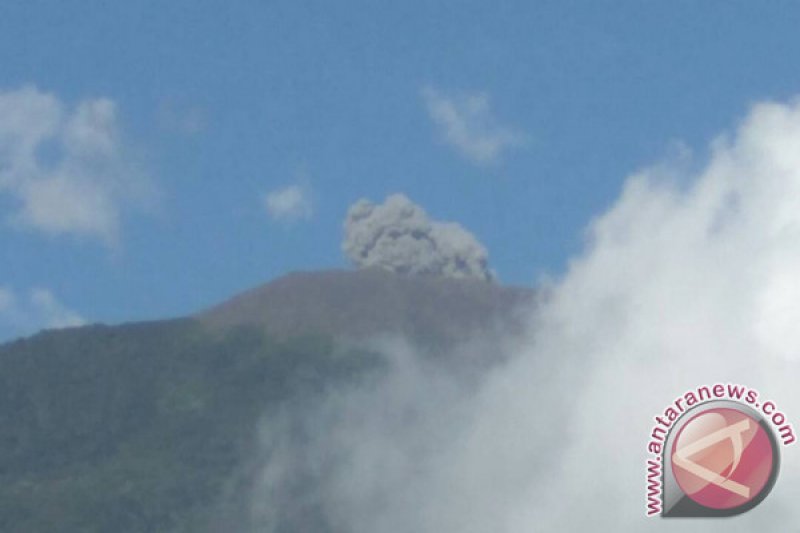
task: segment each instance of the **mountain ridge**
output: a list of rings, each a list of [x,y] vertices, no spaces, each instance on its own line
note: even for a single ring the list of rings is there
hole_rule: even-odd
[[[498,321],[519,327],[518,311],[535,304],[536,293],[533,289],[505,286],[477,279],[460,279],[432,276],[396,274],[378,267],[358,270],[333,270],[292,272],[259,286],[236,295],[230,299],[197,313],[194,318],[215,329],[244,325],[262,327],[268,334],[284,338],[308,331],[350,339],[357,339],[376,334],[391,333],[418,338],[440,337],[450,342],[475,330],[494,327]]]

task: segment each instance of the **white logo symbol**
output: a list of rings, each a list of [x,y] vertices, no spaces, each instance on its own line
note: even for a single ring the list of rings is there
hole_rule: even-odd
[[[737,423],[718,430],[701,438],[694,442],[675,451],[672,457],[673,463],[706,481],[748,499],[750,495],[750,488],[744,485],[729,479],[738,466],[744,449],[742,434],[750,429],[751,420],[745,419]],[[733,448],[733,461],[728,476],[724,477],[689,459],[693,455],[720,442],[730,438]]]

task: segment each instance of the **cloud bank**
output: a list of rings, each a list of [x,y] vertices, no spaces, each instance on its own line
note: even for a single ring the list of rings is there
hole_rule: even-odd
[[[615,206],[588,225],[586,251],[572,260],[563,278],[547,289],[547,299],[530,320],[528,335],[510,339],[497,352],[508,354],[490,372],[464,379],[455,367],[428,361],[402,342],[386,344],[391,369],[377,379],[329,395],[305,416],[283,421],[304,431],[264,430],[265,463],[253,501],[253,519],[263,531],[282,531],[292,510],[341,532],[384,533],[579,531],[657,531],[785,532],[800,524],[796,496],[800,489],[800,453],[796,446],[782,450],[782,468],[774,491],[759,507],[735,519],[670,521],[645,518],[645,448],[653,418],[673,397],[699,384],[728,381],[752,386],[776,401],[797,429],[800,425],[800,224],[800,102],[757,104],[735,131],[712,142],[708,159],[695,171],[682,164],[661,163],[630,176]],[[314,488],[293,501],[290,490],[304,474]],[[355,214],[376,209],[368,203],[355,208]]]
[[[471,278],[490,280],[494,277],[488,267],[488,253],[485,247],[470,233],[458,224],[432,221],[423,209],[401,194],[389,195],[383,204],[376,204],[364,199],[353,204],[348,211],[344,224],[344,237],[342,249],[349,259],[359,268],[375,266],[403,274],[430,275],[458,278]]]
[[[53,95],[28,86],[22,89],[0,92],[0,193],[11,198],[13,207],[5,219],[13,225],[32,229],[48,235],[73,235],[99,239],[108,244],[116,243],[119,233],[123,208],[138,204],[152,193],[151,186],[125,153],[119,130],[115,102],[104,98],[83,100],[71,109]]]
[[[442,140],[471,162],[481,164],[497,161],[507,149],[519,146],[525,141],[525,135],[509,127],[500,125],[491,109],[489,96],[484,93],[446,95],[431,87],[425,87],[421,93],[430,118],[437,127]]]

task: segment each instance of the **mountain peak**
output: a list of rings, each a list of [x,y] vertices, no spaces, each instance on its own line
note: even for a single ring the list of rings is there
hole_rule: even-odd
[[[197,319],[214,328],[227,328],[239,326],[256,326],[279,338],[311,333],[316,333],[349,338],[359,338],[382,333],[404,334],[415,338],[442,337],[448,340],[491,326],[496,322],[514,317],[518,307],[534,302],[533,289],[502,286],[475,279],[457,279],[419,275],[403,275],[377,268],[357,270],[335,270],[291,273],[238,295],[197,315]]]

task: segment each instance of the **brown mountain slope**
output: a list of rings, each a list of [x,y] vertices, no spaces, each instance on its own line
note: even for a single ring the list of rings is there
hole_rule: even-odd
[[[359,338],[382,333],[397,333],[420,339],[454,340],[479,330],[492,329],[500,323],[514,327],[518,322],[518,310],[534,303],[534,290],[501,286],[483,281],[400,275],[379,269],[366,269],[355,271],[334,270],[330,271],[293,273],[246,292],[197,315],[202,322],[214,328],[226,328],[243,325],[262,327],[271,335],[284,338],[302,334],[315,333],[347,338]]]

